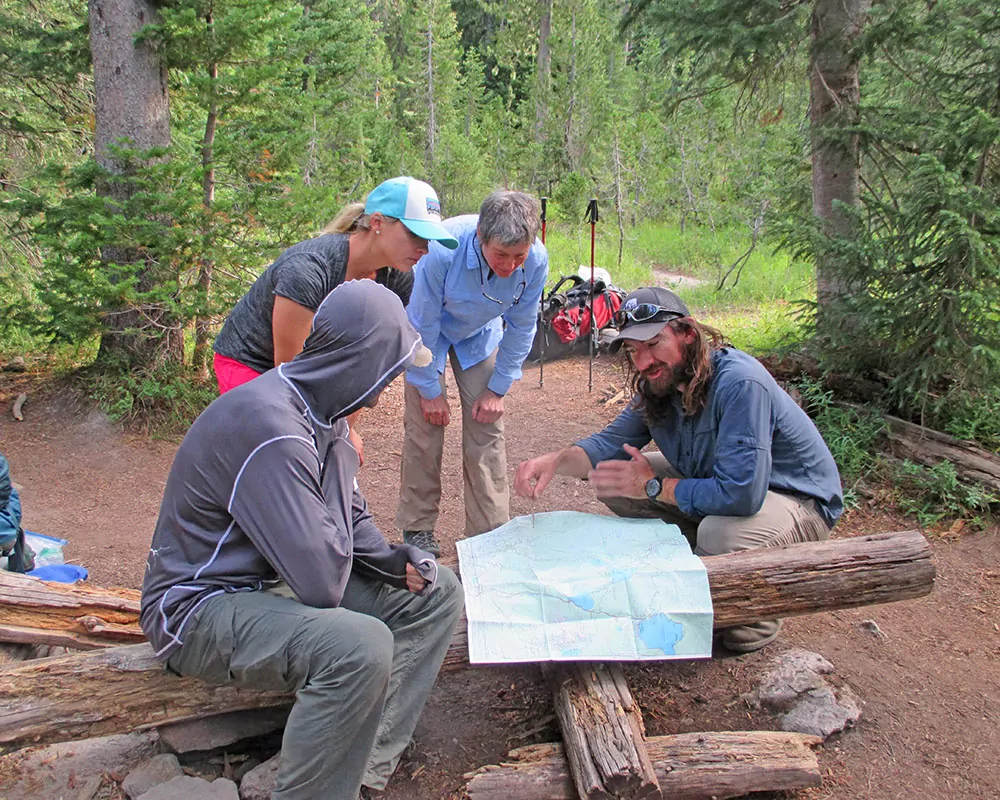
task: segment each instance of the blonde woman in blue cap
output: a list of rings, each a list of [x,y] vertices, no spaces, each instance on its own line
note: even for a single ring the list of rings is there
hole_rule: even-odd
[[[221,394],[298,355],[310,331],[315,310],[335,287],[346,281],[369,277],[393,290],[407,304],[412,283],[411,269],[428,250],[428,241],[436,241],[453,250],[459,242],[441,225],[441,208],[437,194],[429,184],[410,177],[398,177],[385,181],[370,193],[365,202],[347,205],[319,236],[290,247],[269,265],[231,312],[213,344],[215,372]]]

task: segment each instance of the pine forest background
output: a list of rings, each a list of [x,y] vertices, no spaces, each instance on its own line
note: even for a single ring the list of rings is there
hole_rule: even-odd
[[[429,181],[439,192],[446,216],[475,211],[488,191],[505,186],[547,196],[552,280],[590,262],[586,203],[595,196],[601,207],[597,261],[626,289],[651,281],[653,265],[706,281],[684,296],[755,350],[807,345],[825,369],[883,378],[892,411],[943,421],[995,447],[1000,443],[1000,325],[997,192],[1000,187],[1000,19],[996,3],[965,0],[874,2],[870,0],[639,0],[631,5],[610,0],[89,0],[0,0],[0,352],[71,352],[74,365],[93,363],[135,402],[139,387],[175,400],[176,376],[203,376],[214,329],[262,268],[283,248],[317,233],[338,209],[389,177],[407,174]]]

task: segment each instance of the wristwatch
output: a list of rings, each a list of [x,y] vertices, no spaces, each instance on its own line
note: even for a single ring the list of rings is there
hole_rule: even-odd
[[[654,477],[648,480],[645,485],[645,492],[648,499],[655,501],[658,497],[662,490],[662,480],[658,477]]]

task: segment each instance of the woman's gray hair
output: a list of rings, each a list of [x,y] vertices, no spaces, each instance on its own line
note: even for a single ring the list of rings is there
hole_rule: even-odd
[[[533,244],[540,227],[540,207],[538,201],[532,196],[521,192],[505,190],[499,190],[490,194],[483,202],[480,209],[477,230],[482,244],[494,243],[503,246],[512,246],[524,243]]]

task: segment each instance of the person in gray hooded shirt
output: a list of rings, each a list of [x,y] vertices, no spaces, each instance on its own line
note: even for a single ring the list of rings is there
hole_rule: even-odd
[[[408,742],[442,662],[462,608],[462,592],[454,574],[411,545],[389,545],[375,525],[355,480],[360,458],[349,441],[346,417],[360,408],[374,406],[382,390],[409,365],[428,357],[397,296],[370,280],[342,283],[321,303],[302,352],[291,361],[219,397],[196,419],[178,450],[167,481],[143,582],[140,623],[157,656],[174,673],[259,690],[295,691],[296,698],[284,732],[274,800],[355,800],[362,785],[383,789]]]

